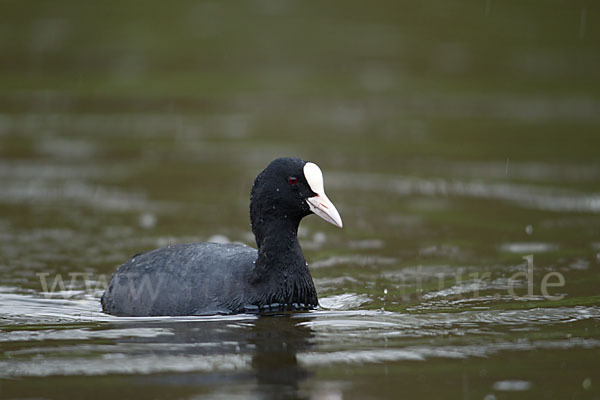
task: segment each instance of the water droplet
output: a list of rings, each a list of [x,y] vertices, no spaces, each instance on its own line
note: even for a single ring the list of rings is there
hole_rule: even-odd
[[[219,234],[216,234],[209,237],[207,241],[210,242],[222,244],[225,244],[230,242],[229,238],[227,236]]]
[[[531,235],[533,232],[533,226],[531,225],[527,225],[525,228],[525,232],[529,235]]]
[[[584,379],[583,383],[582,381],[582,386],[584,390],[590,390],[592,386],[592,382],[591,378],[587,377],[589,378]]]
[[[153,228],[156,224],[157,220],[156,216],[150,213],[145,213],[139,216],[139,223],[140,227],[147,229],[149,229]]]
[[[386,287],[383,292],[384,292],[385,296],[386,295],[388,294],[388,290]]]
[[[316,232],[313,236],[313,238],[314,242],[318,244],[322,244],[326,242],[327,238],[326,234],[322,232]]]

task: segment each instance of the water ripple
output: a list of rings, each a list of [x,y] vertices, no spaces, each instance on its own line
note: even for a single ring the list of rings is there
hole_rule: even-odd
[[[591,349],[596,349],[600,347],[600,340],[590,339],[573,339],[560,341],[537,341],[511,342],[507,341],[480,345],[452,346],[409,346],[402,349],[377,349],[358,351],[311,352],[298,355],[298,361],[306,367],[321,366],[329,366],[333,364],[354,364],[377,363],[397,361],[422,361],[432,358],[464,359],[472,357],[486,357],[502,351],[530,351],[540,349],[559,349],[563,350],[576,348]]]
[[[434,179],[421,179],[413,177],[392,177],[374,174],[351,174],[338,172],[333,175],[328,184],[338,190],[343,190],[351,187],[355,190],[389,192],[404,196],[414,195],[433,196],[456,196],[504,200],[526,208],[554,211],[573,212],[600,212],[600,195],[593,193],[584,193],[551,187],[542,187],[534,185],[507,183],[494,183],[475,181],[446,180],[442,178]]]
[[[583,306],[575,307],[539,308],[521,310],[472,310],[454,313],[437,313],[405,314],[380,311],[317,311],[306,315],[315,318],[299,323],[318,332],[332,332],[339,333],[346,330],[369,329],[385,327],[400,332],[410,330],[427,328],[432,329],[444,329],[452,327],[470,328],[480,326],[493,325],[513,326],[517,325],[544,326],[549,324],[564,323],[591,319],[600,321],[600,306],[587,307]]]
[[[0,377],[8,378],[23,377],[41,377],[57,375],[94,375],[117,374],[148,374],[162,372],[217,372],[237,370],[246,370],[250,368],[251,356],[239,354],[205,355],[200,356],[194,355],[189,356],[185,355],[172,356],[158,355],[136,356],[111,354],[100,358],[72,358],[64,359],[58,358],[48,359],[0,361]],[[126,357],[126,362],[120,361]]]

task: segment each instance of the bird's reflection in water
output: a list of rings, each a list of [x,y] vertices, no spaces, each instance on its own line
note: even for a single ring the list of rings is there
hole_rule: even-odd
[[[312,333],[310,328],[300,325],[301,319],[293,318],[288,315],[280,316],[262,317],[256,320],[252,330],[251,341],[255,346],[255,350],[252,360],[252,366],[256,376],[258,385],[257,389],[265,398],[302,398],[299,388],[301,382],[305,380],[309,374],[307,370],[299,365],[297,361],[297,354],[307,350],[311,343]]]
[[[134,357],[143,353],[152,352],[160,363],[160,357],[176,356],[181,357],[184,364],[189,356],[204,360],[217,360],[211,370],[186,373],[174,373],[166,369],[164,373],[146,377],[142,380],[145,385],[176,385],[181,389],[188,387],[187,393],[205,394],[210,393],[227,396],[229,388],[227,384],[233,382],[246,386],[247,390],[259,398],[275,399],[286,398],[303,398],[300,388],[303,381],[309,376],[309,372],[297,363],[297,353],[306,351],[311,346],[313,335],[311,329],[300,324],[304,319],[298,315],[283,314],[263,316],[253,319],[232,321],[227,319],[212,321],[196,321],[169,323],[160,323],[160,327],[168,330],[171,334],[152,337],[143,337],[123,339],[117,341],[135,344],[129,347],[128,355]],[[239,360],[247,360],[246,366],[238,369],[224,368],[218,364],[220,356],[237,358]],[[140,327],[148,327],[147,324],[134,324]]]

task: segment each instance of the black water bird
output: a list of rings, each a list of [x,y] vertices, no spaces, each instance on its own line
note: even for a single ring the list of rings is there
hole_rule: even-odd
[[[316,164],[295,158],[278,158],[270,163],[257,177],[252,187],[250,199],[250,219],[258,250],[242,244],[201,243],[174,245],[137,255],[118,268],[101,300],[105,313],[121,316],[169,316],[251,313],[291,310],[311,309],[318,305],[317,293],[297,237],[298,226],[302,218],[312,213],[341,228],[342,218],[324,192],[322,172]]]

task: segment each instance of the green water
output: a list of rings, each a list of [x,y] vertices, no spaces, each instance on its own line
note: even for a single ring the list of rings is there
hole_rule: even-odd
[[[600,399],[600,65],[600,9],[592,1],[324,2],[258,0],[249,2],[0,2],[0,398],[303,398]],[[213,240],[253,243],[248,220],[248,197],[253,178],[272,159],[287,154],[316,162],[324,172],[326,190],[345,222],[341,231],[313,216],[302,221],[300,237],[323,306],[314,312],[261,317],[117,318],[103,314],[98,300],[111,273],[133,254],[169,244]]]

